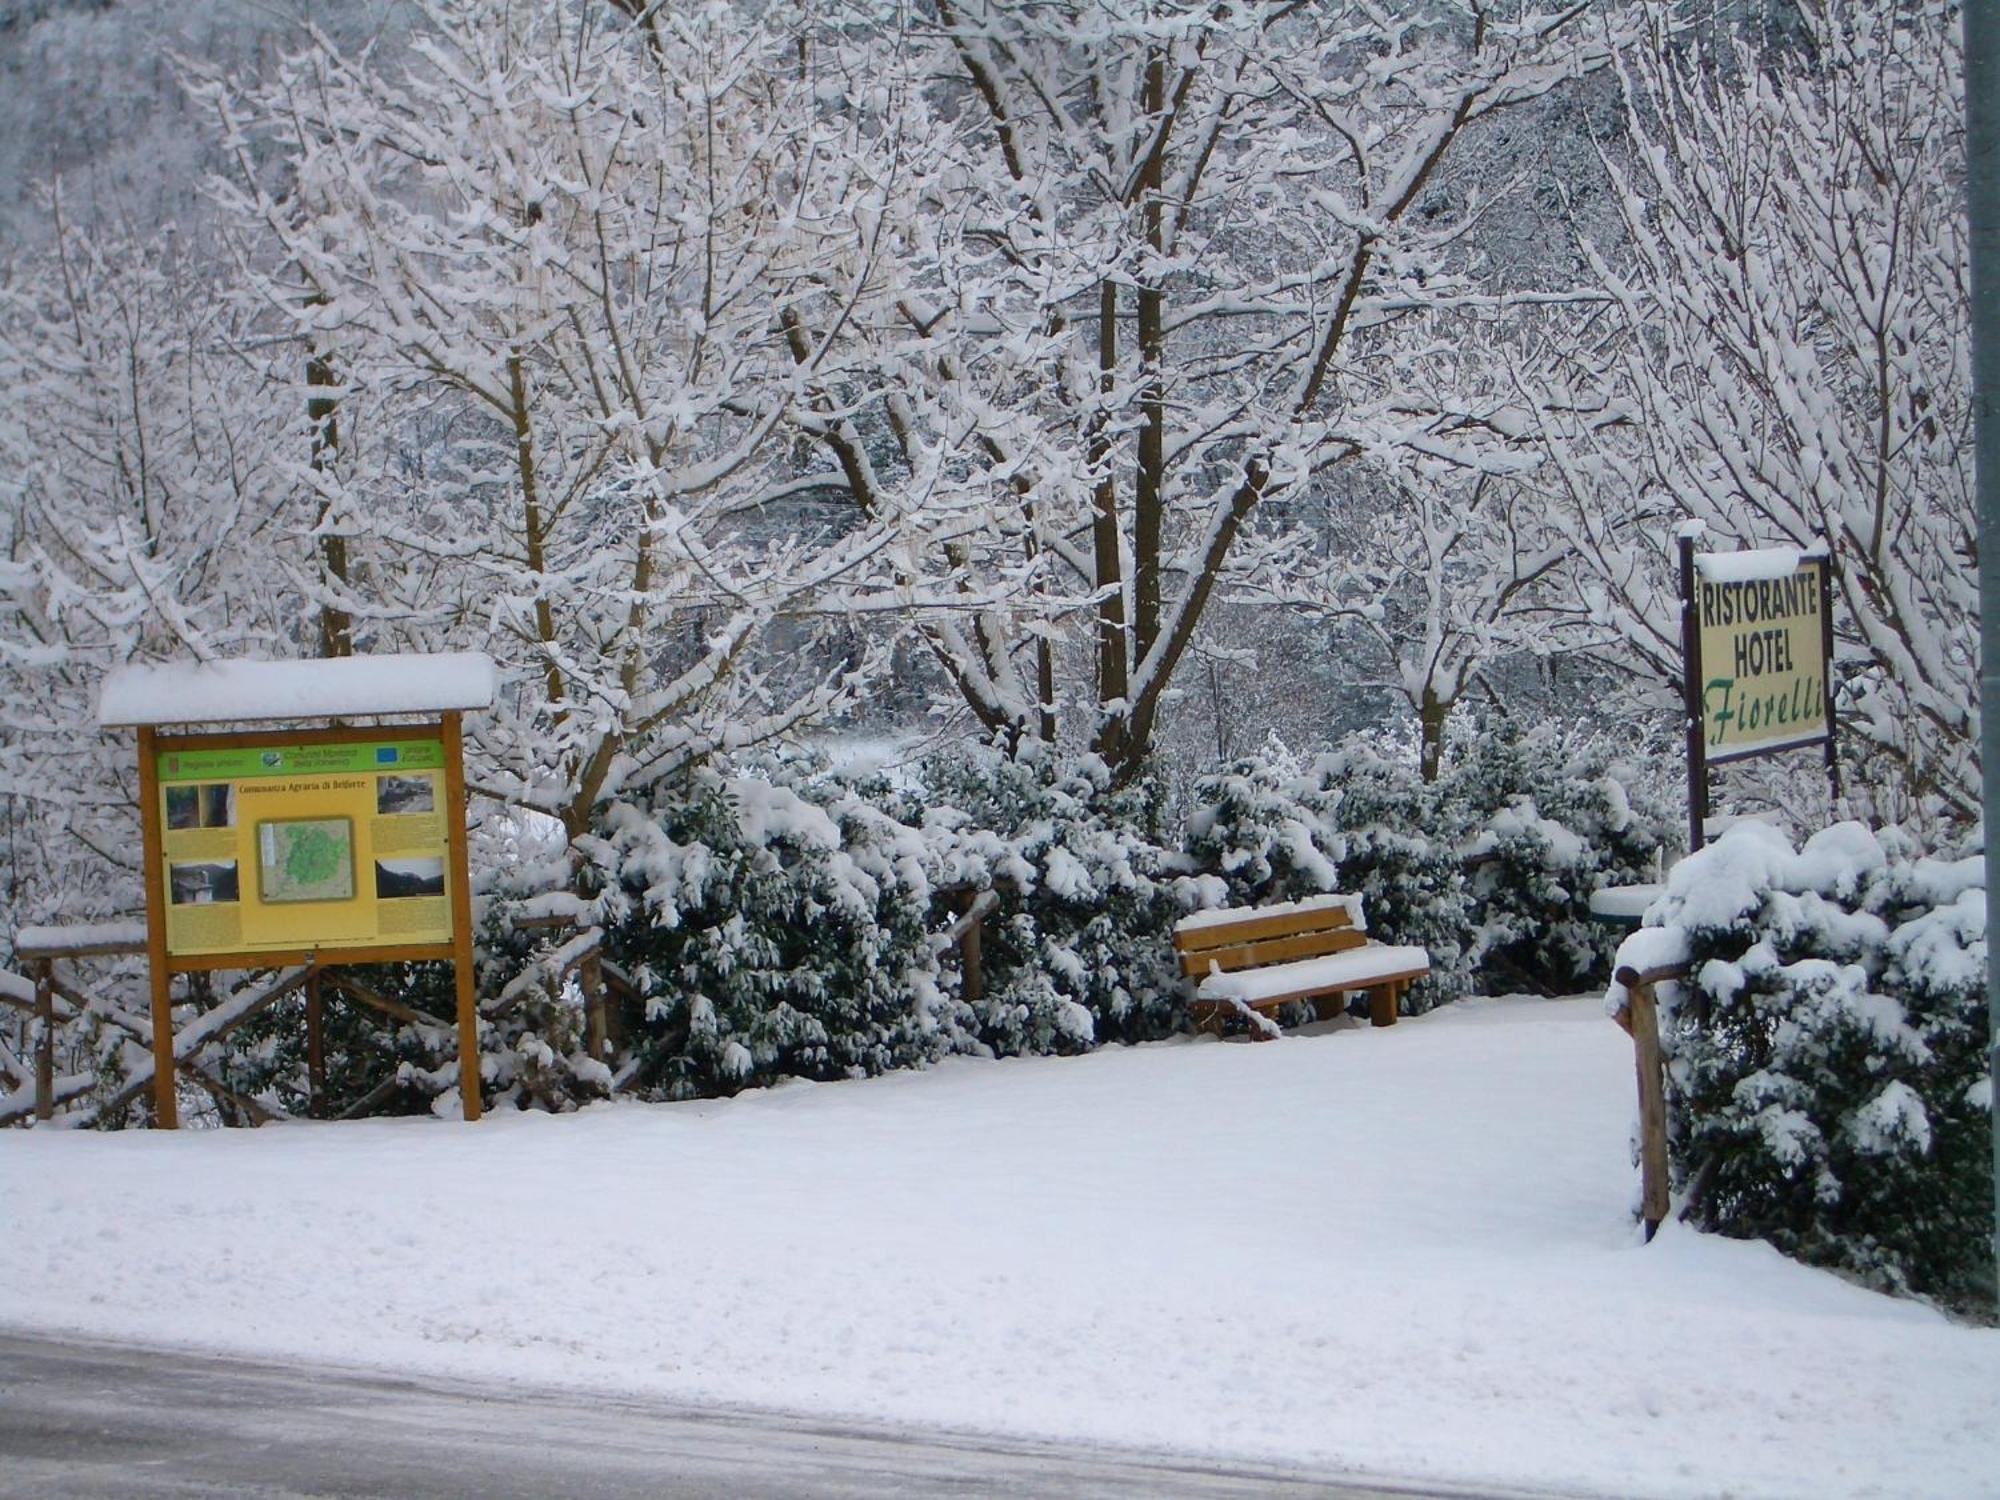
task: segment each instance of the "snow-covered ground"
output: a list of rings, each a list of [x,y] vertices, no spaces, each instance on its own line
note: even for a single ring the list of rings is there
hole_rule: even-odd
[[[1595,1001],[1474,1001],[1382,1032],[1342,1026],[1264,1046],[1199,1041],[1002,1064],[965,1062],[860,1084],[790,1086],[721,1103],[604,1106],[574,1116],[287,1126],[246,1133],[0,1133],[0,1324],[388,1368],[1305,1463],[1371,1475],[1623,1496],[1976,1497],[2000,1491],[2000,1332],[1970,1329],[1784,1261],[1768,1248],[1668,1230],[1644,1247],[1630,1228],[1631,1049]]]

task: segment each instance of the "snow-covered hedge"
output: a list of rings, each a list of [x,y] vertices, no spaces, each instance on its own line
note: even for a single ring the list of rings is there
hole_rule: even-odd
[[[483,1079],[491,1105],[564,1109],[614,1091],[648,1099],[726,1094],[789,1076],[830,1079],[874,1074],[960,1052],[1000,1055],[1063,1052],[1167,1036],[1185,1025],[1185,990],[1169,935],[1175,919],[1196,907],[1280,901],[1336,889],[1361,893],[1374,935],[1427,948],[1435,971],[1406,1001],[1413,1013],[1482,985],[1568,984],[1600,955],[1579,915],[1593,885],[1650,861],[1654,833],[1609,767],[1551,735],[1462,740],[1445,779],[1426,785],[1405,754],[1362,739],[1307,763],[1278,746],[1201,782],[1185,828],[1169,821],[1155,783],[1116,785],[1103,763],[1038,747],[957,751],[906,769],[898,783],[840,777],[809,756],[703,771],[602,809],[594,834],[578,842],[582,879],[563,860],[489,859],[478,940]],[[396,965],[360,977],[423,1016],[411,1021],[341,1001],[326,1008],[327,1103],[335,1114],[365,1099],[373,1112],[449,1108],[457,1077],[452,976],[442,965]],[[275,1112],[301,1113],[307,1101],[303,1001],[292,996],[232,1036],[217,1069],[227,1087]],[[518,931],[513,916],[561,914],[600,929],[612,975],[609,1063],[590,1057],[574,957],[587,938],[570,929]],[[968,988],[947,929],[978,892],[997,902],[982,923],[982,992]],[[107,1047],[96,1071],[114,1085],[130,1047]]]
[[[1762,1238],[1801,1260],[1840,1269],[1868,1283],[1963,1308],[1992,1306],[1991,1079],[1987,1070],[1985,895],[1980,857],[1921,858],[1897,838],[1850,822],[1822,831],[1797,850],[1772,827],[1746,822],[1676,868],[1648,921],[1666,931],[1638,941],[1684,949],[1692,966],[1690,984],[1663,992],[1662,1029],[1668,1064],[1670,1161],[1693,1223],[1733,1236]]]

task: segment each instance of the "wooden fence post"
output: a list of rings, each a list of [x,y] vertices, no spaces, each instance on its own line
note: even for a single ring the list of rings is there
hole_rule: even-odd
[[[1641,1139],[1642,1207],[1646,1239],[1650,1242],[1668,1214],[1670,1205],[1663,1060],[1653,982],[1637,977],[1627,986],[1639,1092]]]
[[[585,1001],[588,1051],[591,1058],[601,1063],[610,1061],[605,1002],[605,988],[599,948],[593,947],[579,963],[579,981]]]
[[[320,972],[316,967],[305,981],[309,1090],[308,1115],[315,1119],[324,1118],[326,1104],[326,1070],[323,1022],[323,992]]]
[[[958,946],[961,965],[961,998],[968,1004],[977,1005],[983,997],[982,928],[984,917],[999,908],[999,896],[993,889],[978,889],[968,885],[949,889],[946,893],[950,905],[960,913],[945,937]]]

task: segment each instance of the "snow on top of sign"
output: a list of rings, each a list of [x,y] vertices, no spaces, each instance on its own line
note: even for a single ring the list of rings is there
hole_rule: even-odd
[[[481,653],[372,655],[330,659],[258,660],[126,666],[108,674],[101,689],[98,722],[105,727],[420,713],[486,708],[497,690],[497,670],[491,658]]]
[[[1798,570],[1805,553],[1797,547],[1776,547],[1721,553],[1698,554],[1695,559],[1696,570],[1705,581],[1718,584],[1729,584],[1789,577]]]

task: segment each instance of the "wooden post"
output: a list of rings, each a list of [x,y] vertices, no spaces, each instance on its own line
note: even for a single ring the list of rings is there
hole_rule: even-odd
[[[1396,1023],[1398,1006],[1398,984],[1390,983],[1372,987],[1368,992],[1370,1000],[1370,1026],[1379,1027],[1391,1026]]]
[[[1642,1210],[1646,1238],[1649,1242],[1669,1213],[1668,1163],[1662,1050],[1659,1036],[1657,1007],[1651,980],[1635,978],[1627,983],[1630,1027],[1635,1043],[1641,1134]]]
[[[138,727],[139,788],[147,920],[148,950],[155,1071],[153,1081],[154,1127],[169,1130],[178,1127],[172,1008],[172,975],[168,965],[165,925],[166,898],[160,828],[162,824],[155,731],[149,726]]]
[[[323,992],[320,972],[316,967],[305,981],[309,1092],[308,1113],[314,1119],[325,1118],[326,1073],[323,1026]]]
[[[469,873],[461,716],[456,710],[443,713],[441,725],[445,756],[446,823],[450,861],[449,883],[455,970],[463,1119],[470,1123],[480,1119],[482,1108]]]
[[[37,961],[35,972],[35,1015],[37,1028],[35,1119],[46,1122],[52,1117],[54,1094],[54,1051],[55,1029],[52,958],[44,957]]]
[[[977,1004],[983,997],[982,928],[984,915],[998,907],[998,896],[991,890],[965,885],[946,889],[947,903],[959,914],[946,937],[958,946],[961,965],[961,997],[968,1004]]]
[[[983,1000],[982,917],[975,915],[967,925],[959,941],[962,978],[962,998],[966,1004],[976,1006]]]

